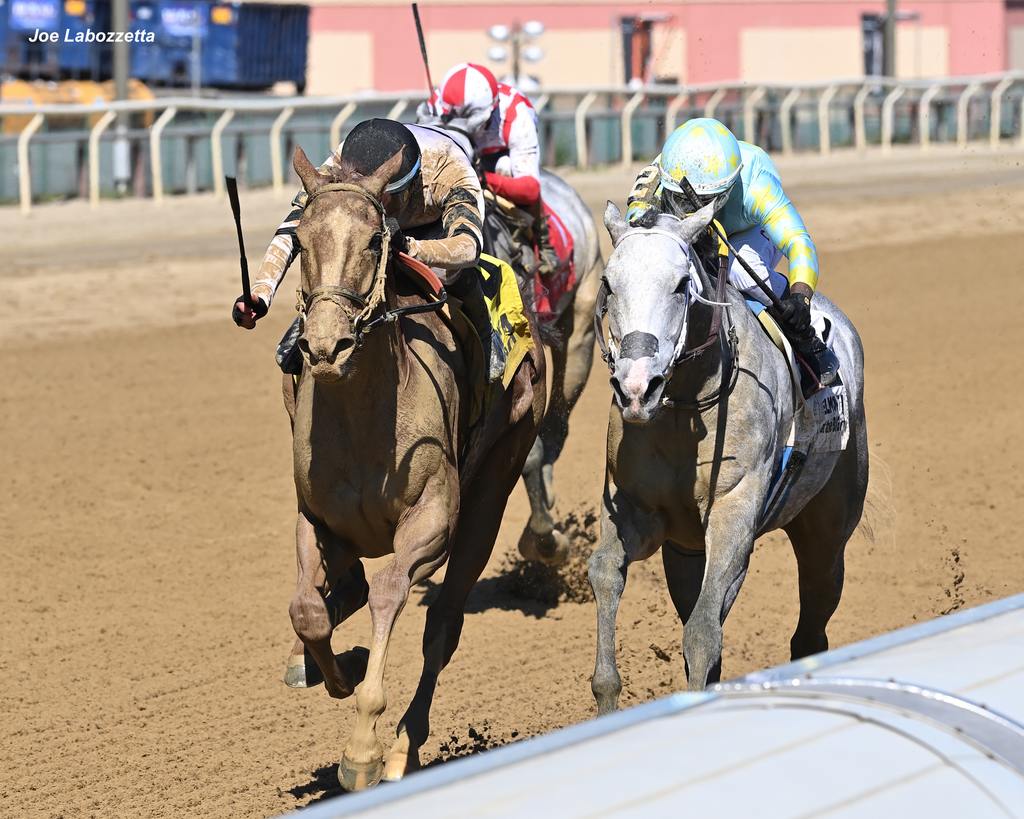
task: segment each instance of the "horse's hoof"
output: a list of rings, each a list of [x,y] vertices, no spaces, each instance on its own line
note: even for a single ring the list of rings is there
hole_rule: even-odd
[[[538,538],[538,542],[536,547],[538,559],[550,567],[558,567],[564,565],[568,560],[570,548],[569,539],[557,529],[553,529],[548,536]]]
[[[519,540],[518,547],[520,553],[523,559],[527,561],[536,561],[541,559],[537,547],[537,536],[527,528],[522,534]]]
[[[406,774],[418,769],[419,764],[415,754],[409,754],[404,752],[394,753],[389,755],[385,763],[383,777],[383,781],[390,782],[400,781]]]
[[[373,760],[367,763],[356,763],[343,756],[338,769],[338,777],[339,783],[344,790],[350,792],[364,790],[378,784],[381,780],[384,770],[383,760],[379,759]]]
[[[316,664],[311,662],[307,665],[306,659],[304,654],[289,656],[284,677],[284,683],[291,688],[308,688],[316,686],[324,681]]]

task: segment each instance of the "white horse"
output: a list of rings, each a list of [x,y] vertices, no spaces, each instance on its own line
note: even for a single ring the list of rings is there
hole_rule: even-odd
[[[662,215],[653,229],[630,228],[610,201],[604,219],[614,245],[605,276],[598,310],[607,312],[609,335],[606,354],[614,394],[607,439],[607,464],[599,545],[590,559],[589,574],[598,609],[597,655],[592,687],[601,714],[615,709],[621,687],[615,656],[615,619],[629,564],[661,550],[670,594],[685,628],[683,648],[690,689],[701,689],[720,678],[723,624],[743,582],[756,536],[779,527],[787,532],[799,563],[800,617],[790,645],[794,659],[827,649],[826,625],[841,599],[845,545],[860,520],[868,479],[868,453],[863,402],[863,350],[856,330],[839,308],[817,293],[811,308],[831,322],[830,342],[840,361],[848,430],[845,446],[835,445],[836,434],[817,433],[791,379],[789,365],[738,292],[723,285],[715,297],[692,245],[711,223],[713,204],[684,220]],[[788,451],[793,432],[811,430]],[[707,303],[723,297],[725,308]]]

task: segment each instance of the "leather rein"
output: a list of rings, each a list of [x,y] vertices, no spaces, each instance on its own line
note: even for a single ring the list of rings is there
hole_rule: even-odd
[[[399,254],[404,265],[428,283],[435,300],[424,303],[385,310],[375,318],[371,318],[378,307],[384,303],[388,264],[390,260],[391,230],[388,226],[384,207],[380,200],[361,187],[351,183],[334,182],[323,185],[307,197],[306,206],[315,198],[325,193],[342,192],[359,194],[372,205],[380,217],[382,242],[373,279],[366,292],[360,293],[341,285],[322,285],[307,293],[300,287],[297,291],[296,308],[303,322],[311,309],[319,301],[333,301],[352,322],[357,348],[364,336],[380,325],[393,322],[404,316],[440,310],[447,302],[447,293],[441,281],[422,263],[404,254]]]
[[[696,347],[688,347],[685,338],[688,334],[688,327],[684,325],[681,349],[676,354],[671,363],[672,368],[696,359],[717,343],[724,347],[727,340],[729,354],[728,359],[723,365],[723,382],[725,375],[724,369],[729,369],[728,382],[709,394],[687,403],[679,402],[663,397],[661,405],[681,409],[702,411],[713,406],[732,391],[738,377],[738,340],[734,325],[731,321],[727,333],[723,333],[722,318],[725,302],[728,271],[728,257],[720,255],[712,311],[712,317],[707,337]],[[604,278],[596,302],[594,319],[595,331],[602,358],[611,372],[614,372],[614,361],[604,334],[603,320],[607,312],[607,301],[612,289]]]

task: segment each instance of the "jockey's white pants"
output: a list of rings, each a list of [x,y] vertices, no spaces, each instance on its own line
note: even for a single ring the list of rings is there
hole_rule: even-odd
[[[784,256],[761,228],[755,228],[729,236],[730,244],[737,250],[737,255],[743,259],[763,282],[770,285],[773,292],[781,298],[787,286],[787,278],[775,269]],[[747,272],[736,258],[731,256],[728,282],[746,296],[768,306],[772,302]]]
[[[730,243],[736,250],[738,256],[748,263],[756,275],[763,281],[770,284],[772,290],[778,297],[782,297],[788,285],[788,278],[774,269],[784,256],[762,229],[756,228],[729,236]],[[730,267],[728,281],[746,297],[757,301],[767,306],[771,304],[770,299],[735,258],[730,255]],[[821,314],[812,309],[812,325],[817,335],[827,343],[826,322]]]

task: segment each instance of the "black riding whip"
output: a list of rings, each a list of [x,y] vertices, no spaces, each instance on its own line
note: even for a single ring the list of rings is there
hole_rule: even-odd
[[[430,72],[425,39],[418,9],[418,4],[414,1],[411,6],[414,19],[422,58],[428,83],[428,97],[433,94],[434,88]]]
[[[243,297],[247,307],[252,308],[255,304],[251,292],[249,273],[240,218],[240,206],[237,188],[237,182],[235,177],[225,176],[225,183],[235,223],[240,256],[240,263]]]
[[[776,310],[782,309],[782,302],[767,283],[762,280],[754,271],[750,265],[743,259],[729,241],[724,231],[716,221],[712,219],[711,225],[718,236],[740,265],[767,296]],[[687,178],[683,177],[681,187],[695,213],[704,206]]]

